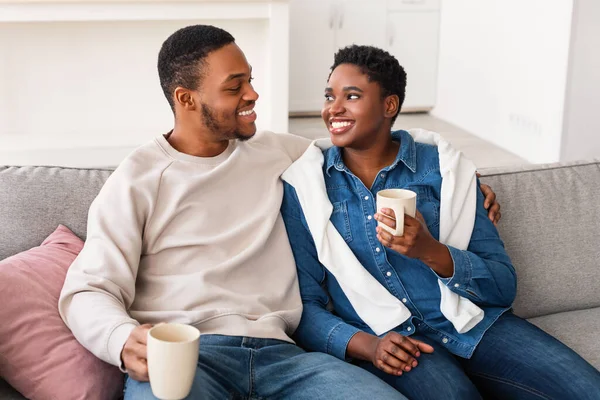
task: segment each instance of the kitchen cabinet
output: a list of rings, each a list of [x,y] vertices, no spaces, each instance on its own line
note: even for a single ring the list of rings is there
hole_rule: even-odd
[[[320,112],[323,102],[323,91],[330,68],[333,63],[333,55],[338,49],[353,44],[370,45],[382,48],[395,55],[407,71],[408,77],[407,94],[403,110],[408,111],[430,110],[435,103],[437,72],[437,60],[439,41],[439,0],[290,0],[290,63],[289,106],[291,115],[316,115]]]
[[[395,11],[388,14],[388,39],[385,48],[396,57],[407,73],[407,81],[406,96],[403,108],[404,111],[418,111],[431,109],[435,105],[438,62],[439,40],[439,12],[399,12]]]

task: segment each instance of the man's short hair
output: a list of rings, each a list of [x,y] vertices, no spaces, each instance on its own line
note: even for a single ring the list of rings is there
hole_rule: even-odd
[[[204,61],[209,53],[235,41],[234,37],[225,30],[209,25],[193,25],[181,29],[172,34],[163,44],[160,50],[158,58],[158,72],[162,89],[172,109],[174,110],[173,92],[178,86],[194,90],[198,88],[203,74]]]
[[[390,95],[397,95],[399,99],[399,106],[398,113],[392,119],[392,125],[393,125],[399,113],[405,98],[406,78],[406,73],[395,57],[386,51],[376,47],[370,46],[352,45],[341,49],[334,55],[334,63],[331,68],[330,76],[334,69],[341,64],[350,64],[359,67],[364,74],[367,75],[370,82],[377,82],[380,86],[384,98]]]

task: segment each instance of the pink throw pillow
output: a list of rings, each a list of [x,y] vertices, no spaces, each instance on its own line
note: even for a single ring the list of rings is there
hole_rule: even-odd
[[[123,376],[119,369],[100,360],[79,344],[61,319],[57,309],[58,300],[68,268],[82,249],[83,241],[61,224],[40,246],[0,261],[0,376],[26,397],[35,400],[68,400],[72,399],[91,400],[112,400],[122,396]]]

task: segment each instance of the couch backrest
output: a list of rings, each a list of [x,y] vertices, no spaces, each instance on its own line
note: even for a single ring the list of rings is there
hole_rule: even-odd
[[[85,239],[88,209],[91,203],[110,174],[112,170],[79,169],[52,167],[29,167],[0,167],[0,259],[39,245],[60,224],[65,225],[81,238]]]
[[[511,170],[483,170],[483,182],[490,184],[497,194],[502,207],[502,219],[499,225],[500,233],[518,274],[518,290],[515,311],[524,318],[552,313],[600,306],[600,161],[582,164],[535,166]],[[0,259],[39,245],[61,223],[85,240],[87,212],[91,203],[110,174],[112,170],[62,168],[58,167],[0,167]]]
[[[501,205],[502,219],[499,225],[499,231],[517,272],[518,280],[517,298],[514,307],[517,314],[526,318],[559,312],[600,306],[600,161],[579,164],[534,166],[506,171],[484,171],[482,181],[490,185],[496,192]]]

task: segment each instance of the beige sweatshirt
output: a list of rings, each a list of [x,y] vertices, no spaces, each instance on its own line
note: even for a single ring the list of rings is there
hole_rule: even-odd
[[[231,141],[225,152],[213,158],[200,158],[177,152],[162,135],[136,150],[124,160],[110,177],[91,206],[88,217],[87,240],[82,251],[70,268],[59,301],[60,315],[80,343],[98,357],[116,366],[120,366],[120,353],[131,331],[140,323],[179,322],[195,325],[203,333],[278,339],[289,341],[299,322],[302,310],[294,260],[280,213],[283,189],[279,176],[307,149],[309,141],[293,135],[260,132],[248,142]]]

